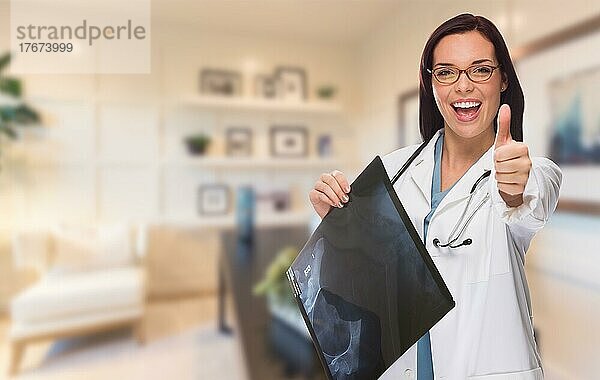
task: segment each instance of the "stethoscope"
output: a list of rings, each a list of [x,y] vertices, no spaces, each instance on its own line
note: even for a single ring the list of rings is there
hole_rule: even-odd
[[[468,200],[463,212],[454,227],[447,240],[447,243],[442,244],[438,238],[434,238],[433,242],[434,246],[442,248],[444,247],[457,248],[469,245],[473,242],[471,238],[467,238],[457,245],[453,245],[460,237],[466,229],[469,224],[476,213],[485,203],[490,197],[489,193],[487,193],[474,210],[469,215],[465,220],[465,216],[469,208],[471,202],[479,184],[486,178],[490,176],[491,171],[487,170],[480,176],[471,188]]]
[[[463,240],[460,244],[454,245],[464,232],[476,213],[485,203],[490,197],[489,193],[487,193],[474,210],[469,215],[465,221],[465,215],[466,215],[474,195],[479,185],[482,181],[490,176],[491,171],[487,170],[479,177],[471,188],[468,200],[461,216],[455,225],[447,240],[447,243],[442,244],[438,238],[434,238],[433,243],[436,247],[441,248],[449,247],[454,249],[472,244],[473,240],[470,238]],[[410,165],[426,146],[428,142],[423,142],[405,163],[391,180],[392,186],[406,170]]]

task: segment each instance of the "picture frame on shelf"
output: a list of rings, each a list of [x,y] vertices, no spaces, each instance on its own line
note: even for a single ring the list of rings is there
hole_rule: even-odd
[[[250,128],[240,127],[231,127],[226,130],[226,155],[230,157],[248,157],[252,155],[252,131]]]
[[[308,154],[308,131],[305,127],[299,126],[272,126],[270,129],[270,149],[272,157],[289,158],[297,158],[306,157]]]
[[[289,212],[291,209],[291,195],[289,190],[274,190],[259,192],[257,195],[257,211],[261,213],[280,213]]]
[[[275,77],[271,75],[262,74],[258,74],[255,78],[254,85],[254,92],[256,97],[266,99],[273,99],[277,97],[277,81]]]
[[[225,215],[229,213],[231,206],[231,196],[229,187],[223,184],[210,184],[206,185],[200,185],[198,189],[198,196],[197,205],[199,214],[205,216],[210,216]]]
[[[284,101],[295,101],[299,102],[306,101],[308,93],[307,90],[307,76],[306,72],[303,68],[297,67],[280,66],[275,69],[275,75],[274,75],[277,85],[277,98]]]
[[[201,69],[200,78],[200,90],[203,95],[226,96],[230,97],[235,96],[241,96],[242,92],[242,78],[241,73],[231,70],[226,70],[209,68]]]

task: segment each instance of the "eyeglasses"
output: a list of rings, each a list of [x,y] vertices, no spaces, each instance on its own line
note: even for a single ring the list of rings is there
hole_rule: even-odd
[[[464,72],[471,81],[475,83],[481,83],[490,79],[494,70],[498,69],[501,65],[494,66],[488,65],[483,65],[473,65],[463,70],[453,67],[444,66],[432,70],[427,68],[427,70],[439,83],[447,85],[453,84],[458,81],[460,75]]]

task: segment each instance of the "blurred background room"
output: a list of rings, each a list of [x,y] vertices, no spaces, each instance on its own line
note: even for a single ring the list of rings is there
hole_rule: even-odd
[[[0,378],[31,379],[282,379],[323,378],[306,331],[291,298],[284,273],[318,221],[307,195],[321,173],[339,169],[352,180],[373,157],[419,141],[417,96],[419,56],[430,33],[443,21],[464,11],[487,17],[499,27],[509,45],[525,95],[524,135],[532,154],[552,157],[565,171],[558,211],[530,246],[526,267],[531,293],[536,333],[548,379],[596,379],[600,370],[600,228],[600,71],[600,1],[459,0],[151,0],[151,74],[13,74],[10,69],[11,1],[0,0]]]

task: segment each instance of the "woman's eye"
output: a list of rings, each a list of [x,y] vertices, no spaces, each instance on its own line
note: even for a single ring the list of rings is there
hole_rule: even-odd
[[[442,69],[444,70],[439,70],[438,72],[438,76],[448,76],[452,74],[452,71],[447,69]]]
[[[489,67],[485,66],[478,66],[480,67],[475,67],[473,70],[474,73],[481,74],[488,74],[492,71],[491,70]]]

